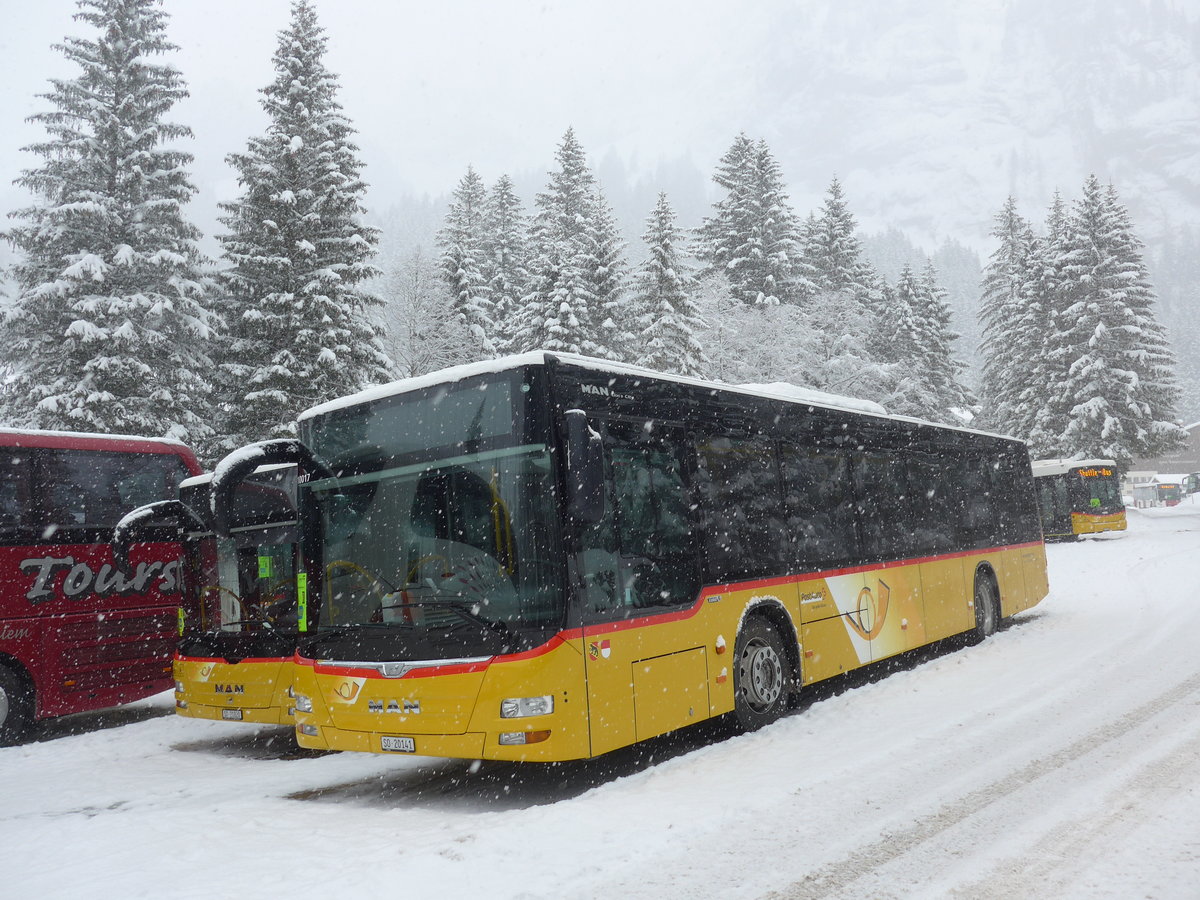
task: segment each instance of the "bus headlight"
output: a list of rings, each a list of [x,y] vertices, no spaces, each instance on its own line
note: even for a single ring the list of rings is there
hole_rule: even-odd
[[[311,713],[313,710],[313,706],[311,698],[305,695],[296,694],[295,699],[295,708],[298,712]]]
[[[319,729],[316,725],[303,724],[298,726],[298,732],[306,736],[315,737],[319,736]]]
[[[554,708],[554,697],[549,695],[535,697],[503,699],[501,703],[501,718],[515,718],[546,715],[552,713]]]
[[[175,691],[179,693],[183,693],[185,689],[184,683],[180,680],[176,679],[175,682]]]

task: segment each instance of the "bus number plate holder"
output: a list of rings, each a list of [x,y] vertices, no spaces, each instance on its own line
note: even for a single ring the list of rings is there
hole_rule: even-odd
[[[381,736],[381,746],[383,751],[409,753],[415,753],[416,749],[415,744],[415,739],[410,737],[388,736]]]
[[[243,719],[243,711],[240,709],[221,709],[221,716],[223,720],[235,720],[239,721]]]

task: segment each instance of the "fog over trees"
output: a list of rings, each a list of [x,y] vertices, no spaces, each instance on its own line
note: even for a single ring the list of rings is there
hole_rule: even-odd
[[[353,124],[338,103],[338,77],[325,66],[326,37],[310,0],[295,1],[272,57],[276,80],[260,91],[268,128],[226,159],[237,176],[239,196],[223,205],[222,259],[206,260],[186,214],[191,156],[175,147],[190,131],[166,118],[185,90],[183,75],[159,60],[174,49],[165,37],[167,15],[156,1],[81,0],[78,24],[93,27],[99,38],[69,38],[60,49],[80,72],[42,97],[53,110],[37,115],[48,137],[27,149],[43,162],[16,180],[37,198],[6,235],[15,252],[4,346],[12,375],[3,399],[9,424],[171,435],[215,453],[250,440],[286,433],[300,410],[367,385],[531,348],[580,353],[735,383],[785,382],[877,400],[893,412],[949,423],[982,425],[1028,439],[1038,455],[1104,455],[1123,460],[1169,448],[1181,438],[1176,419],[1182,397],[1161,309],[1187,321],[1200,237],[1185,228],[1161,249],[1159,263],[1171,276],[1161,304],[1137,230],[1114,185],[1082,172],[1079,197],[1055,199],[1040,232],[1023,219],[1014,198],[997,214],[988,264],[963,244],[948,240],[928,254],[898,229],[864,235],[853,212],[857,199],[832,170],[819,207],[797,210],[785,165],[764,137],[739,131],[713,166],[703,216],[681,222],[672,187],[695,209],[695,185],[664,170],[662,186],[630,193],[628,181],[607,182],[574,128],[567,126],[539,189],[521,172],[487,182],[470,166],[442,202],[399,198],[370,213]],[[1186,386],[1199,376],[1192,354],[1178,372]],[[631,197],[645,202],[632,219]]]

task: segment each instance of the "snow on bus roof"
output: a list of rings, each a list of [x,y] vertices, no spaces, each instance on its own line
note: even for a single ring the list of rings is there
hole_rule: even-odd
[[[198,475],[189,477],[179,482],[180,488],[194,486],[211,482],[213,476],[213,472],[205,472]],[[291,468],[295,468],[295,463],[278,463],[259,466],[252,474],[262,474],[281,469]]]
[[[574,366],[603,373],[645,377],[718,390],[764,397],[826,408],[842,409],[870,415],[907,421],[919,424],[995,437],[1006,437],[962,426],[943,425],[903,416],[890,415],[884,407],[872,401],[833,394],[785,383],[737,385],[666,373],[639,366],[557,351],[537,350],[515,355],[443,369],[435,372],[365,389],[357,393],[312,407],[299,415],[297,422],[359,405],[434,386],[456,382],[478,375],[502,372],[528,365],[544,364],[548,359],[555,359]]]
[[[66,439],[78,439],[108,441],[133,441],[150,443],[190,449],[184,442],[173,438],[106,433],[71,432],[65,431],[16,428],[10,427],[0,427],[0,436],[9,436],[28,437],[34,440],[43,438]]]
[[[847,409],[883,416],[889,415],[887,410],[881,405],[873,401],[828,393],[814,389],[806,388],[783,382],[764,384],[749,383],[732,386],[735,390],[740,388],[758,395],[773,397],[806,404]]]
[[[1117,464],[1113,459],[1060,459],[1032,460],[1032,468],[1034,476],[1043,476],[1063,474],[1077,467],[1094,467],[1098,466],[1115,468]]]

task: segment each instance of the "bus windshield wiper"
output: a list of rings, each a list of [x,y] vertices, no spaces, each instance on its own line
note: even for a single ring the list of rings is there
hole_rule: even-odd
[[[223,623],[214,631],[218,633],[227,629],[237,626],[257,625],[262,627],[267,630],[273,631],[277,630],[274,625],[264,620],[251,620],[240,620]]]

